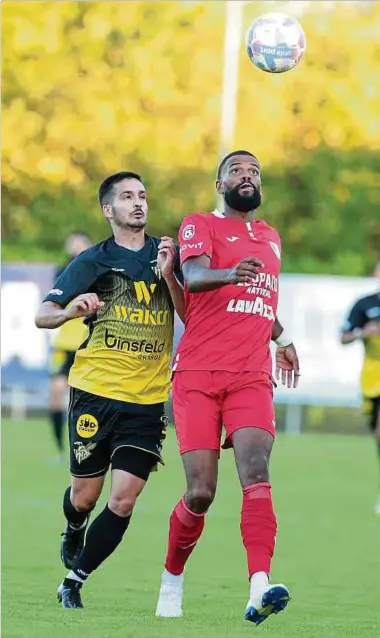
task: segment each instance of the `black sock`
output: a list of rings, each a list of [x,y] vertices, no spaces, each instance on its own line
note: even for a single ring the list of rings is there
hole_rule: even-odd
[[[69,524],[73,528],[81,528],[89,517],[90,513],[93,508],[85,512],[78,512],[74,507],[71,502],[70,497],[71,489],[69,486],[64,493],[63,504],[63,508],[64,514]]]
[[[63,442],[63,434],[65,419],[65,413],[62,411],[50,411],[50,417],[55,440],[58,448],[61,453],[64,449]]]
[[[103,511],[97,516],[90,526],[87,533],[85,546],[77,560],[74,564],[72,570],[80,578],[84,580],[107,558],[109,557],[120,543],[129,524],[131,516],[125,517],[121,517],[112,512],[107,505]]]

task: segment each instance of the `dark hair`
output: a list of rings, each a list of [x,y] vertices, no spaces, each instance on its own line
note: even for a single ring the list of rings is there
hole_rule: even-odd
[[[222,175],[223,169],[227,160],[234,156],[241,155],[247,155],[257,159],[255,155],[254,156],[251,152],[244,150],[238,150],[230,153],[224,157],[219,166],[217,174],[217,179],[220,180]]]
[[[126,179],[136,179],[142,183],[142,179],[140,175],[134,172],[127,171],[123,171],[114,174],[106,178],[101,184],[99,188],[98,195],[99,202],[101,207],[104,205],[105,201],[104,200],[111,194],[114,185]]]

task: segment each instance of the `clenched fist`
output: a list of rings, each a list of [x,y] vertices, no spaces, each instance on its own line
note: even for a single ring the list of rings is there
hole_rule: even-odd
[[[85,294],[79,295],[65,311],[68,319],[71,319],[80,317],[84,317],[95,313],[104,306],[104,302],[100,301],[96,293],[86,293]]]

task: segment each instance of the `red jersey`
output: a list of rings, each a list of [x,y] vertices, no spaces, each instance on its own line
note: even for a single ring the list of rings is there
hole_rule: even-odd
[[[267,372],[272,373],[270,346],[273,324],[277,313],[279,278],[281,259],[281,242],[277,231],[261,220],[246,223],[225,217],[218,210],[208,214],[195,213],[184,218],[179,233],[181,265],[187,258],[207,254],[211,260],[210,269],[234,268],[241,259],[251,256],[259,258],[264,265],[250,283],[229,284],[212,291],[190,294],[185,284],[185,300],[186,312],[185,331],[179,343],[174,360],[173,370],[211,370]]]

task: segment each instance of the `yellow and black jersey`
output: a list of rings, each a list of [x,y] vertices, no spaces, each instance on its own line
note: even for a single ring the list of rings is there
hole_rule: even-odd
[[[95,292],[104,305],[97,313],[86,318],[89,334],[77,351],[69,378],[69,385],[98,396],[142,404],[153,404],[167,401],[170,385],[170,365],[173,341],[174,310],[169,291],[165,282],[159,275],[157,260],[159,239],[147,236],[145,246],[137,252],[118,246],[112,237],[86,250],[72,261],[55,283],[55,288],[49,292],[45,299],[66,307],[77,295],[89,292]],[[175,275],[181,280],[179,261]]]
[[[369,398],[380,397],[380,336],[374,335],[363,339],[365,354],[361,378],[362,389],[364,397]],[[356,302],[350,312],[347,320],[343,327],[343,332],[352,331],[358,328],[364,328],[366,324],[372,321],[376,321],[380,322],[380,294],[373,294],[360,299]]]
[[[84,324],[83,319],[79,318],[66,323],[58,329],[55,332],[52,342],[54,349],[63,360],[65,359],[65,353],[71,353],[76,351],[77,349],[83,342],[88,335],[88,327]],[[67,267],[68,263],[66,266],[58,268],[55,274],[54,281],[58,279]]]

